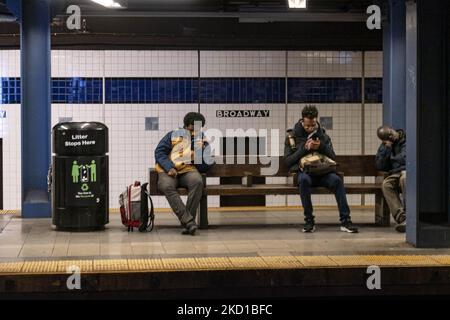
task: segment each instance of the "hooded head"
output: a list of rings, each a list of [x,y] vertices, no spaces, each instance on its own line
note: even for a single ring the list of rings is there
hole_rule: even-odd
[[[385,125],[386,126],[382,126],[377,129],[377,135],[380,140],[384,141],[397,142],[395,141],[399,140],[400,136],[399,132],[390,127]]]

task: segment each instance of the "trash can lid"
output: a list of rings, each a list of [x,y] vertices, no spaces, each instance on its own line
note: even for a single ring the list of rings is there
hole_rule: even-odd
[[[53,127],[53,153],[62,156],[73,156],[96,155],[105,155],[108,151],[108,129],[105,124],[98,122],[62,122],[64,123],[59,123]]]
[[[105,124],[98,122],[63,122],[56,124],[53,128],[53,130],[83,130],[108,130],[107,126]]]

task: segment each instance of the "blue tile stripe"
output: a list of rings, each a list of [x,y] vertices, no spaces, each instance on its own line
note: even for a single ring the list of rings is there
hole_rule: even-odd
[[[105,78],[105,103],[199,103],[220,103],[225,104],[236,103],[285,103],[285,78],[205,78],[199,79],[193,78]],[[288,103],[361,103],[361,78],[288,78]],[[52,103],[69,104],[98,104],[103,103],[103,78],[52,78]],[[0,78],[0,103],[5,104],[20,104],[20,78]],[[370,103],[382,103],[382,78],[366,78],[365,83],[365,102]]]
[[[288,103],[361,103],[361,78],[288,78]]]
[[[198,103],[198,78],[105,78],[105,99],[106,103],[194,103]]]
[[[102,98],[103,91],[102,88],[103,85],[102,78],[52,78],[52,103],[83,104],[96,104],[103,103]]]
[[[21,97],[20,78],[7,78],[4,77],[0,78],[0,103],[5,104],[19,104],[21,100],[20,97]]]
[[[285,78],[202,78],[200,81],[200,95],[201,103],[285,103]]]
[[[366,78],[365,81],[365,102],[368,103],[382,103],[382,78]]]
[[[53,78],[51,93],[52,103],[73,104],[96,104],[103,103],[102,98],[102,78]],[[1,104],[20,104],[21,100],[20,78],[0,78],[0,84]]]

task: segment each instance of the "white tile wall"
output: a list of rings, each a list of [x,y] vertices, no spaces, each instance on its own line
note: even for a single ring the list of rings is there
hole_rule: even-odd
[[[368,77],[382,77],[383,69],[383,54],[384,53],[380,52],[368,51],[370,52],[365,52],[365,76]]]
[[[21,181],[20,179],[21,167],[20,146],[21,142],[20,119],[20,105],[14,104],[9,104],[3,105],[0,100],[0,110],[6,111],[6,118],[0,119],[0,137],[2,138],[3,148],[3,206],[7,209],[19,208],[21,204]],[[20,50],[0,50],[0,77],[20,77]]]
[[[104,51],[70,50],[53,50],[51,54],[51,69],[52,77],[103,77],[104,71]]]
[[[71,120],[75,122],[88,121],[105,122],[105,109],[103,104],[52,104],[52,127],[58,123],[60,118],[64,118],[68,117],[73,119]]]
[[[20,105],[16,104],[0,105],[0,110],[6,111],[6,118],[0,119],[0,133],[3,145],[3,207],[6,209],[16,209],[21,207],[21,135],[21,128],[20,130],[21,114]]]
[[[378,127],[382,125],[382,104],[365,104],[365,148],[366,154],[376,154],[378,148],[380,144],[380,141],[376,135],[376,131]]]
[[[0,50],[0,77],[20,77],[20,51],[18,50]]]
[[[200,75],[203,77],[285,77],[286,73],[285,56],[285,51],[200,51]]]
[[[197,104],[112,104],[78,105],[52,104],[52,125],[57,124],[59,117],[71,117],[75,121],[102,121],[110,128],[110,207],[117,207],[117,196],[126,185],[136,180],[146,181],[149,167],[154,166],[154,149],[161,138],[169,131],[182,125],[182,119],[185,113],[199,109]],[[288,70],[286,70],[286,51],[200,51],[200,68],[202,77],[285,77],[287,73],[291,77],[361,77],[362,52],[294,52],[288,51]],[[52,52],[52,77],[198,77],[198,51],[83,51],[57,50]],[[223,130],[231,128],[279,129],[279,151],[282,155],[286,123],[289,128],[298,120],[303,105],[297,104],[257,104],[230,105],[224,104],[203,104],[200,111],[207,117],[206,129],[217,128]],[[7,118],[0,121],[0,127],[3,140],[4,186],[4,209],[20,209],[20,105],[1,105],[0,109],[7,111]],[[328,131],[338,154],[361,154],[361,104],[318,104],[320,116],[333,116],[333,130]],[[365,105],[365,146],[367,154],[375,152],[378,143],[373,132],[381,123],[381,105]],[[0,77],[20,77],[20,52],[16,50],[0,51]],[[215,118],[216,109],[270,109],[271,118]],[[367,52],[365,58],[366,77],[382,77],[382,54],[378,52]],[[287,205],[300,205],[299,196],[268,196],[266,202],[268,206]],[[159,117],[159,131],[145,131],[145,117]],[[314,204],[336,204],[333,196],[313,196]],[[168,207],[167,201],[161,196],[155,199],[155,207]],[[219,206],[219,197],[209,197],[210,207]],[[285,178],[267,178],[267,183],[283,183]],[[350,196],[350,203],[359,205],[361,196]],[[210,178],[208,184],[218,183],[218,179]]]
[[[104,51],[105,58],[104,62],[105,68],[105,77],[198,77],[198,55],[197,51],[134,51],[129,50],[127,51]]]
[[[342,51],[288,51],[288,77],[361,77],[362,73],[362,52]]]

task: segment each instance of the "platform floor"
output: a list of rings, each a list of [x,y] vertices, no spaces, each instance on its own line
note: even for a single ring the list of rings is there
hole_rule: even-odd
[[[176,219],[172,213],[156,213],[156,228],[152,233],[127,232],[120,222],[119,214],[110,214],[110,222],[105,230],[93,232],[64,232],[52,230],[50,219],[24,219],[10,214],[0,215],[0,262],[11,262],[35,260],[98,259],[182,258],[193,257],[259,257],[276,256],[377,255],[450,255],[450,249],[416,249],[405,242],[405,235],[395,232],[393,227],[376,227],[373,222],[374,218],[373,209],[353,209],[353,220],[360,228],[360,234],[350,234],[339,231],[337,210],[317,210],[316,215],[317,231],[312,234],[305,234],[301,232],[303,218],[300,212],[291,210],[279,211],[230,212],[222,211],[209,213],[211,227],[207,230],[200,230],[197,236],[182,236]]]
[[[187,297],[203,299],[246,298],[352,297],[357,296],[450,296],[450,249],[417,249],[405,243],[405,235],[394,232],[393,226],[383,228],[375,226],[373,209],[353,210],[353,220],[360,228],[360,234],[343,233],[339,229],[337,210],[321,210],[316,212],[317,232],[312,234],[301,233],[302,217],[299,210],[267,210],[263,211],[218,211],[210,213],[211,229],[201,230],[197,236],[181,235],[177,220],[172,213],[157,213],[156,218],[156,229],[150,233],[129,232],[121,225],[118,213],[110,215],[110,223],[105,230],[93,232],[63,232],[52,230],[51,219],[23,219],[8,212],[0,216],[0,299],[77,299],[114,298],[183,299]],[[377,266],[382,274],[382,289],[368,290],[368,267]],[[69,275],[78,271],[81,276],[80,290],[70,290],[67,284]]]

